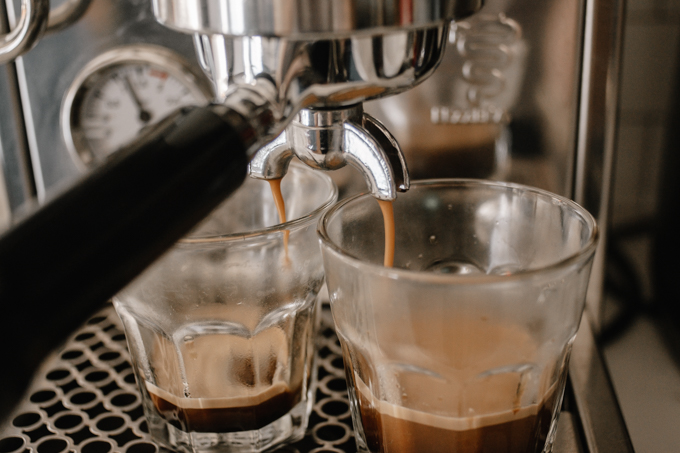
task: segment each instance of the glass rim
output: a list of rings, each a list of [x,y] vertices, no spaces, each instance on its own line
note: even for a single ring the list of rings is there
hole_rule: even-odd
[[[356,268],[368,270],[377,275],[385,276],[392,279],[416,279],[421,281],[440,282],[446,283],[452,281],[470,283],[478,283],[505,282],[520,279],[524,279],[564,268],[582,259],[595,251],[600,233],[598,225],[594,217],[583,207],[574,201],[546,190],[517,183],[465,178],[448,178],[444,179],[426,179],[411,182],[411,188],[429,186],[480,186],[515,189],[556,200],[567,205],[581,217],[585,223],[591,227],[591,233],[586,244],[580,247],[578,251],[562,259],[537,268],[519,271],[509,275],[487,274],[441,274],[401,268],[388,268],[380,264],[366,262],[354,256],[335,243],[328,234],[327,227],[330,218],[337,212],[347,205],[357,200],[373,196],[369,193],[361,193],[348,198],[337,203],[329,209],[321,216],[317,225],[317,234],[322,244],[335,253],[347,263]]]
[[[338,190],[337,186],[331,178],[326,174],[308,167],[304,164],[292,162],[289,167],[299,169],[304,172],[319,178],[324,181],[326,188],[330,189],[328,195],[320,205],[313,210],[303,216],[267,227],[249,231],[225,234],[211,234],[203,236],[191,237],[184,237],[177,242],[178,245],[185,244],[204,244],[237,241],[241,241],[252,238],[261,237],[286,230],[290,231],[310,223],[325,210],[335,202],[338,194]]]

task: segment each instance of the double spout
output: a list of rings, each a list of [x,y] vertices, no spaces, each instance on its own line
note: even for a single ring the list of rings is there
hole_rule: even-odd
[[[281,178],[286,174],[288,166],[294,155],[312,168],[322,170],[336,170],[348,164],[357,169],[365,179],[370,193],[376,198],[382,200],[395,200],[398,192],[408,191],[410,184],[408,171],[402,151],[394,138],[380,122],[363,111],[362,103],[347,107],[332,109],[303,109],[298,112],[283,133],[270,143],[261,148],[254,156],[249,165],[249,175],[254,178],[269,180]]]
[[[207,34],[201,29],[193,38],[201,66],[214,86],[216,103],[223,104],[248,121],[256,132],[257,139],[249,148],[251,177],[263,179],[276,179],[284,176],[293,155],[314,169],[333,170],[349,164],[359,170],[366,180],[369,191],[379,200],[395,200],[398,191],[408,191],[409,179],[404,158],[393,136],[376,120],[363,112],[362,102],[405,91],[426,78],[439,64],[448,34],[448,22],[435,21],[418,28],[402,27],[378,27],[371,33],[364,31],[351,35],[334,30],[305,34],[295,33],[291,36],[262,36]]]

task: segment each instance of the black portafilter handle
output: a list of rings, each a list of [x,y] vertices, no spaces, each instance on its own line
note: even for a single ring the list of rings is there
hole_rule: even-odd
[[[184,109],[170,116],[144,134],[141,139],[117,152],[81,181],[39,209],[0,238],[0,368],[0,422],[22,396],[36,369],[48,353],[60,344],[111,297],[133,279],[241,185],[247,173],[247,141],[253,142],[253,130],[243,126],[248,123],[238,114],[221,104]]]

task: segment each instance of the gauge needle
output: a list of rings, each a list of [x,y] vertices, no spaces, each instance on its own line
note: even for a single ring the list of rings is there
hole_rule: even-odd
[[[134,88],[127,75],[124,79],[124,83],[134,102],[138,108],[139,112],[139,118],[142,122],[147,123],[151,120],[151,113],[145,109]]]

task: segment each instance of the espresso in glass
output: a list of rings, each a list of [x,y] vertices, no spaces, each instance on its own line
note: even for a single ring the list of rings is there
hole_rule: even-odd
[[[346,357],[354,357],[346,366],[349,381],[355,395],[358,411],[355,415],[366,442],[359,450],[380,453],[453,452],[460,453],[541,453],[549,433],[558,396],[554,386],[536,384],[534,359],[538,349],[528,332],[519,326],[492,321],[483,317],[456,317],[437,344],[415,344],[412,351],[389,351],[389,341],[379,351],[362,348],[341,337]],[[416,338],[427,338],[430,328],[439,325],[435,318],[443,313],[425,311],[413,315],[409,328]],[[381,363],[378,357],[383,353],[399,356],[404,362]],[[399,328],[382,327],[381,335],[399,337]],[[422,356],[413,359],[412,354]]]
[[[156,383],[145,381],[145,388],[157,414],[183,432],[227,433],[258,430],[272,423],[291,411],[301,401],[304,389],[309,387],[309,373],[304,373],[307,364],[305,355],[290,356],[289,349],[291,343],[281,327],[275,326],[249,338],[233,335],[197,335],[180,345],[181,355],[176,354],[174,345],[160,336],[156,338],[152,361],[156,366]],[[297,313],[298,318],[307,317],[309,313]]]
[[[361,416],[369,452],[443,452],[448,451],[464,453],[541,453],[548,434],[555,401],[552,394],[539,404],[507,412],[483,416],[463,418],[451,418],[416,412],[382,402],[377,410],[363,392],[359,391]],[[418,390],[411,393],[417,397]]]
[[[115,307],[123,322],[150,434],[155,442],[170,450],[187,452],[226,451],[233,453],[259,453],[301,439],[304,435],[312,408],[314,333],[319,320],[317,298],[324,277],[315,231],[319,215],[337,198],[337,192],[329,176],[300,165],[292,164],[285,179],[271,185],[251,178],[190,234],[174,246],[156,263],[114,298]]]
[[[597,241],[597,229],[593,217],[574,202],[538,189],[514,184],[472,180],[431,180],[413,182],[409,191],[399,195],[392,205],[395,230],[393,240],[382,226],[391,223],[387,214],[370,195],[358,195],[333,206],[321,218],[319,233],[333,317],[342,347],[358,451],[375,453],[445,452],[468,453],[534,453],[551,451],[568,367],[569,352],[583,312],[588,278]],[[394,240],[393,263],[386,252]]]

